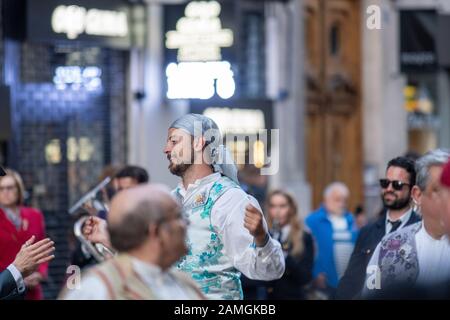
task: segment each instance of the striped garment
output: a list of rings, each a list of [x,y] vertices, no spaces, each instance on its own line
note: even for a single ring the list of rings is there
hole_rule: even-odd
[[[339,279],[342,277],[346,269],[351,255],[354,247],[352,240],[352,233],[348,230],[348,226],[346,218],[342,216],[329,215],[329,219],[332,225],[333,231],[334,250],[334,254],[336,269]]]

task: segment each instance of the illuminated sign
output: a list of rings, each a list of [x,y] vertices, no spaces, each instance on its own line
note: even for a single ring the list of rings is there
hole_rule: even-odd
[[[262,110],[254,109],[229,108],[225,107],[208,107],[203,113],[204,115],[209,117],[215,121],[222,132],[229,132],[235,134],[254,134],[266,128],[265,123],[265,117]]]
[[[245,139],[227,139],[227,145],[231,151],[236,164],[241,165],[246,163],[245,159],[247,152],[252,153],[254,166],[261,169],[264,165],[266,160],[266,153],[267,145],[265,141],[256,138],[257,134],[265,133],[265,117],[263,111],[258,109],[248,109],[221,107],[209,107],[202,113],[216,122],[222,134],[232,137],[244,134],[245,136],[254,138],[249,138],[248,145]]]
[[[167,97],[170,99],[211,99],[216,92],[222,99],[229,99],[235,94],[235,83],[230,63],[223,61],[216,62],[182,62],[178,64],[174,63],[169,64],[166,70],[167,81],[168,85]]]
[[[91,160],[95,152],[95,147],[92,141],[87,137],[82,137],[78,138],[73,137],[69,137],[66,142],[67,146],[67,153],[66,155],[69,162],[74,162],[78,161],[83,162],[87,162]],[[62,154],[61,141],[58,139],[52,139],[46,144],[45,149],[45,156],[47,163],[52,164],[57,164],[61,163],[62,159]]]
[[[116,37],[126,37],[128,34],[128,21],[126,12],[120,11],[89,9],[80,6],[72,5],[68,6],[60,5],[53,11],[51,19],[51,25],[54,32],[67,34],[66,35],[68,39],[76,39],[79,35],[84,33],[88,35]]]
[[[222,29],[222,24],[219,17],[221,10],[221,5],[216,1],[192,1],[186,7],[185,12],[185,16],[178,20],[175,31],[170,31],[166,33],[166,47],[169,49],[178,49],[178,53],[177,60],[181,62],[192,61],[218,61],[222,59],[221,50],[222,47],[231,47],[233,44],[233,32],[229,29]]]
[[[101,76],[101,69],[97,67],[93,66],[83,68],[78,66],[62,66],[56,68],[54,77],[53,81],[57,89],[62,90],[69,88],[76,90],[83,88],[89,91],[93,91],[101,89],[102,85]]]
[[[165,45],[168,50],[177,50],[176,60],[172,58],[166,69],[167,83],[167,99],[200,99],[204,100],[212,98],[216,95],[223,99],[228,99],[234,96],[236,87],[231,63],[222,57],[222,48],[228,48],[234,45],[233,30],[222,27],[220,16],[222,8],[218,1],[192,1],[183,8],[184,16],[179,19],[179,15],[173,21],[176,30],[171,30],[173,25],[167,29]]]

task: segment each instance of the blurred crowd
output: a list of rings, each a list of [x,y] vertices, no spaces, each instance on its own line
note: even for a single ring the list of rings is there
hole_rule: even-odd
[[[259,188],[238,181],[236,172],[227,167],[195,160],[205,156],[204,149],[213,142],[202,136],[198,140],[193,131],[193,120],[200,121],[204,130],[217,127],[208,117],[190,114],[174,122],[169,129],[165,151],[171,172],[181,178],[180,184],[171,192],[166,186],[152,183],[146,170],[136,166],[107,169],[111,182],[78,209],[76,221],[84,217],[81,234],[75,235],[71,263],[83,270],[81,280],[76,287],[63,283],[59,299],[254,299],[262,300],[291,299],[305,300],[350,299],[450,298],[450,152],[437,148],[420,157],[409,155],[396,157],[387,163],[385,173],[379,180],[383,210],[370,220],[361,205],[350,212],[347,203],[351,191],[343,182],[333,182],[324,189],[322,205],[303,219],[293,194],[283,189],[270,190],[267,195]],[[43,214],[37,209],[24,206],[24,188],[20,174],[7,168],[0,181],[0,297],[11,299],[21,298],[38,300],[43,298],[41,284],[47,277],[48,264],[52,257],[53,244],[46,236]]]

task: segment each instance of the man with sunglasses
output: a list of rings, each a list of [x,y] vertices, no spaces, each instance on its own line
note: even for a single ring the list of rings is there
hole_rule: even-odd
[[[422,221],[401,229],[384,237],[374,252],[367,268],[367,276],[363,293],[364,297],[377,299],[422,298],[438,298],[442,297],[444,287],[450,280],[450,243],[442,222],[442,213],[443,209],[442,200],[443,187],[440,181],[442,170],[450,156],[449,150],[437,149],[431,151],[416,161],[417,180],[412,190],[412,196],[415,204],[419,209],[422,217]]]
[[[384,236],[397,230],[404,227],[420,221],[420,217],[413,209],[411,203],[411,192],[416,180],[416,174],[414,161],[406,157],[397,157],[388,162],[385,178],[380,179],[381,195],[384,207],[382,215],[374,222],[366,226],[361,230],[344,276],[340,280],[336,295],[336,299],[350,299],[359,298],[364,285],[366,274],[366,269],[369,262],[375,249]]]

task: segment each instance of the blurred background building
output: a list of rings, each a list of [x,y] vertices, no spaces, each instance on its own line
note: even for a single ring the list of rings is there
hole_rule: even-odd
[[[373,217],[380,208],[378,181],[389,159],[408,152],[420,154],[436,147],[450,147],[450,86],[448,68],[450,64],[450,42],[446,39],[450,26],[450,2],[445,0],[225,0],[221,1],[135,0],[1,0],[0,76],[0,163],[16,169],[23,175],[28,193],[28,202],[45,212],[48,235],[57,241],[56,261],[51,264],[45,297],[54,298],[64,277],[69,257],[69,236],[72,221],[67,213],[68,208],[95,184],[106,166],[129,163],[143,166],[149,171],[152,181],[175,186],[179,179],[167,171],[167,159],[162,152],[169,124],[176,118],[188,112],[204,113],[216,120],[222,130],[232,135],[226,141],[236,158],[253,159],[251,165],[240,165],[240,177],[244,187],[262,202],[267,190],[274,187],[282,187],[294,192],[303,216],[321,203],[323,190],[328,183],[338,180],[347,184],[351,190],[350,211],[363,204],[368,215]],[[255,136],[271,129],[279,129],[279,140],[275,135],[255,140],[235,141],[234,137]],[[260,175],[261,169],[278,169],[274,175]],[[275,160],[276,153],[280,155],[278,166]],[[368,21],[376,21],[373,28]]]

